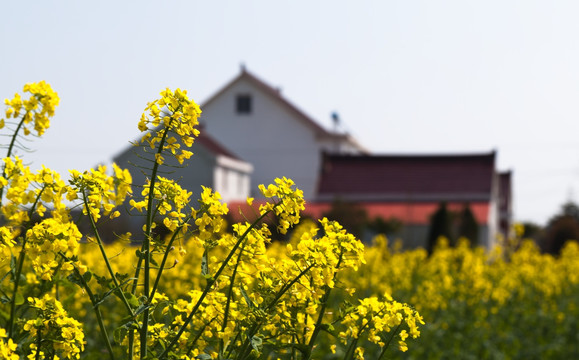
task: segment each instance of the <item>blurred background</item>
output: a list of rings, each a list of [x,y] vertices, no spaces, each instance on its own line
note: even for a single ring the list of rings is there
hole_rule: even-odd
[[[273,86],[278,87],[285,98],[324,127],[333,128],[332,113],[339,114],[341,131],[348,132],[375,154],[429,154],[497,151],[497,169],[513,173],[514,219],[544,225],[561,210],[562,204],[576,200],[579,183],[579,144],[577,140],[579,85],[578,3],[573,1],[378,1],[361,4],[343,1],[295,1],[289,2],[239,1],[101,2],[3,2],[0,29],[0,97],[11,98],[25,83],[46,80],[59,94],[62,100],[48,132],[31,146],[37,151],[24,157],[37,169],[43,164],[63,173],[72,168],[82,170],[110,160],[138,135],[137,122],[145,106],[165,87],[187,89],[191,97],[201,104],[237,75],[242,64]]]

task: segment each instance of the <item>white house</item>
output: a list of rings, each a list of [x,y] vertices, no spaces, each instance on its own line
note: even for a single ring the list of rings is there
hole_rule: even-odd
[[[181,187],[193,192],[194,197],[199,195],[201,191],[201,185],[210,187],[221,194],[224,201],[228,202],[245,200],[250,194],[250,180],[253,166],[240,158],[232,152],[217,142],[208,134],[202,130],[199,136],[195,141],[190,150],[195,154],[182,166],[174,159],[166,155],[165,162],[166,166],[161,167],[158,175],[178,181]],[[117,165],[130,169],[135,186],[134,193],[140,192],[138,187],[143,185],[150,172],[146,170],[151,167],[152,154],[147,154],[143,147],[135,147],[131,146],[112,159]]]
[[[259,196],[256,189],[259,184],[269,184],[277,177],[285,176],[294,180],[299,188],[303,190],[305,198],[314,199],[323,152],[360,154],[368,152],[347,134],[342,134],[326,130],[284,98],[278,90],[261,81],[242,67],[240,74],[201,105],[202,111],[201,121],[205,132],[246,161],[254,166],[251,183],[252,196]]]
[[[263,82],[242,67],[239,75],[218,91],[201,105],[201,134],[193,146],[194,155],[187,161],[188,167],[181,167],[173,160],[172,168],[162,167],[171,172],[160,175],[175,179],[185,188],[193,192],[194,199],[199,194],[201,185],[209,186],[220,193],[224,201],[243,207],[248,196],[256,197],[256,207],[262,200],[258,192],[258,184],[270,184],[276,177],[287,177],[294,180],[309,203],[306,214],[318,218],[328,211],[336,199],[350,201],[364,208],[370,217],[393,218],[400,220],[404,225],[403,233],[399,234],[409,247],[423,246],[429,227],[430,217],[442,203],[447,203],[450,210],[455,212],[467,207],[471,210],[479,226],[479,238],[482,245],[492,248],[497,232],[507,233],[511,218],[511,179],[509,173],[500,174],[495,167],[495,153],[484,154],[422,155],[372,155],[349,135],[325,129],[284,98],[278,90]],[[113,159],[123,168],[135,164],[137,169],[151,167],[151,154],[145,154],[143,149],[128,148]],[[133,169],[134,184],[144,184],[146,175]]]

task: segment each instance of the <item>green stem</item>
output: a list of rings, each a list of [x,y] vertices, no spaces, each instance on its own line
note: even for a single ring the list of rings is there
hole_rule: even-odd
[[[42,341],[41,333],[41,329],[37,329],[37,338],[36,343],[37,341],[36,348],[36,354],[35,358],[36,360],[40,360],[41,348],[41,339]]]
[[[132,360],[134,356],[134,338],[135,334],[134,330],[131,330],[129,333],[129,339],[127,359]]]
[[[248,227],[232,248],[220,267],[215,274],[212,279],[208,280],[206,287],[189,315],[185,320],[178,332],[160,355],[159,358],[161,360],[165,358],[169,352],[175,345],[195,315],[198,309],[214,283],[219,277],[245,238],[246,238],[250,231],[254,229],[272,210],[270,210],[263,214]],[[275,208],[279,203],[274,206]]]
[[[25,256],[27,239],[26,237],[23,238],[22,247],[19,256],[16,272],[14,276],[14,283],[13,294],[11,299],[10,316],[8,324],[8,338],[13,338],[14,321],[16,309],[16,303],[15,299],[17,294],[21,275]]]
[[[149,187],[147,210],[147,218],[145,234],[144,238],[143,251],[144,260],[145,264],[144,269],[144,295],[150,300],[150,262],[151,258],[150,251],[150,247],[153,218],[153,208],[154,192],[159,165],[155,156],[155,161],[152,172]],[[140,331],[141,349],[141,359],[145,359],[147,356],[147,342],[149,313],[149,306],[143,311],[143,323]],[[163,147],[170,127],[170,123],[164,130],[157,152],[159,155],[162,153]]]
[[[131,293],[134,295],[136,291],[141,271],[141,266],[144,259],[145,265],[144,274],[145,272],[144,291],[145,295],[149,300],[149,291],[150,252],[150,238],[153,216],[152,207],[154,195],[154,189],[159,165],[155,157],[149,188],[146,225],[143,243],[141,247],[141,256],[138,258]],[[143,318],[143,323],[140,334],[141,340],[141,359],[145,358],[147,352],[146,339],[148,331],[148,319],[149,313],[148,308],[144,311]],[[133,359],[134,334],[134,330],[130,330],[128,338],[129,338],[129,359]],[[162,139],[157,150],[157,154],[161,154],[166,137],[169,129],[165,127]]]
[[[195,337],[189,345],[189,347],[186,353],[187,356],[191,356],[191,353],[194,349],[194,347],[198,339],[200,338],[207,326],[211,324],[216,318],[217,317],[213,317],[209,322],[205,323],[203,327],[198,331]]]
[[[231,300],[233,296],[233,288],[237,272],[245,246],[247,243],[247,237],[240,247],[239,253],[237,259],[232,275],[230,279],[230,283],[225,310],[224,311],[224,317],[222,325],[222,331],[224,331],[226,327],[228,319],[229,311]],[[221,339],[221,348],[223,348],[223,343]]]
[[[91,223],[91,227],[95,235],[96,240],[109,273],[112,279],[120,297],[123,303],[132,317],[135,317],[133,310],[127,300],[122,290],[110,263],[110,262],[105,250],[97,228],[96,223],[91,213],[86,194],[85,194],[83,190],[83,199],[86,210]]]
[[[356,346],[358,341],[358,338],[355,338],[350,344],[346,353],[344,357],[344,360],[346,360],[353,359],[353,358],[355,351]]]
[[[313,333],[307,346],[309,350],[307,360],[311,359],[311,354],[317,337],[320,331],[321,331],[321,327],[330,294],[332,289],[326,285],[326,290],[321,300],[321,309],[318,316]],[[333,282],[335,282],[337,277],[338,271],[342,261],[342,253],[341,253],[337,263],[335,269],[333,277]]]
[[[144,257],[145,261],[145,272],[146,274],[150,266],[149,262],[150,260],[149,251],[151,227],[152,227],[153,213],[152,209],[154,196],[154,189],[159,165],[155,156],[155,161],[152,169],[151,178],[149,185],[149,192],[147,202],[147,206],[146,225],[143,243],[141,247],[141,252],[142,256],[138,259],[132,288],[131,291],[134,295],[138,284],[138,280],[140,276],[142,262]],[[168,131],[166,127],[156,154],[161,155],[163,147]],[[145,281],[145,295],[148,296],[148,285]]]
[[[152,301],[156,292],[168,257],[172,244],[175,240],[177,236],[182,229],[185,224],[192,218],[189,216],[184,221],[176,230],[173,234],[170,240],[167,245],[163,258],[160,264],[158,272],[152,289],[148,301],[150,302]]]
[[[233,296],[233,288],[237,271],[245,246],[247,243],[245,240],[244,243],[240,246],[240,250],[237,259],[233,272],[230,278],[230,284],[228,292],[226,305],[224,311],[224,316],[222,326],[222,333],[225,329],[227,324],[229,311],[231,300]]]
[[[114,354],[112,346],[109,339],[99,306],[100,306],[95,297],[93,293],[85,279],[80,273],[77,266],[73,264],[74,268],[75,274],[78,277],[92,304],[95,312],[101,333],[101,336],[105,341],[109,355],[111,360],[114,360]],[[65,260],[69,261],[63,253],[59,253]]]
[[[235,337],[234,337],[233,341],[230,342],[230,347],[227,351],[227,353],[225,357],[222,358],[226,359],[229,359],[230,355],[231,355],[232,347],[234,347],[237,342],[237,341],[241,335],[242,329],[241,331],[241,327],[237,326],[238,330]]]
[[[143,259],[143,253],[144,255],[146,241],[143,241],[141,248],[141,256],[138,258],[134,278],[133,284],[131,288],[131,294],[135,294],[138,284],[138,278],[140,274],[141,267]],[[134,329],[130,329],[128,337],[128,347],[129,351],[128,353],[129,359],[133,359],[134,353],[134,340],[135,336]],[[159,207],[158,205],[154,212],[153,219]]]
[[[314,264],[310,264],[304,269],[290,282],[280,289],[275,299],[266,307],[266,311],[269,311],[273,309],[273,308],[285,293],[306,273],[314,266]]]
[[[37,195],[35,200],[33,204],[29,210],[28,215],[29,220],[24,226],[24,237],[23,237],[21,250],[19,256],[16,272],[13,279],[14,283],[13,294],[11,299],[10,312],[10,316],[8,324],[8,337],[12,338],[13,334],[14,322],[16,307],[16,303],[15,299],[17,294],[24,261],[26,253],[26,245],[27,241],[26,232],[32,224],[31,219],[35,208],[40,200],[42,194],[45,188],[42,188]]]
[[[388,341],[383,348],[379,357],[378,360],[382,359],[386,352],[392,340],[398,331],[398,330],[402,324],[399,324],[395,330],[392,333],[389,340]]]
[[[265,312],[267,313],[273,309],[273,308],[285,293],[304,275],[314,266],[314,264],[310,264],[297,275],[294,279],[279,290],[278,293],[272,302],[265,307]],[[242,359],[246,359],[246,354],[251,348],[250,344],[253,337],[257,332],[262,325],[262,321],[256,322],[248,333],[247,339],[243,345],[239,354],[238,358]]]

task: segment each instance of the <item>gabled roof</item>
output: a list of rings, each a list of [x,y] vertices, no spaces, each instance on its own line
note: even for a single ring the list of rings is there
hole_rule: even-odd
[[[360,203],[356,205],[365,210],[369,219],[373,219],[377,217],[387,220],[393,218],[399,220],[404,224],[425,225],[429,225],[431,216],[439,207],[439,203],[431,202],[417,202],[413,203],[403,202],[377,202],[373,203]],[[255,221],[259,216],[259,206],[265,204],[265,200],[256,200],[250,206],[244,201],[238,201],[229,203],[229,215],[234,222]],[[332,202],[314,202],[312,203],[307,203],[302,215],[316,220],[321,219],[331,210]],[[489,204],[486,202],[470,202],[468,205],[472,212],[478,224],[487,224],[489,216]],[[458,212],[463,209],[465,203],[459,202],[449,202],[446,207],[451,211]]]
[[[444,155],[380,155],[372,156],[350,155],[324,155],[319,184],[317,201],[327,201],[337,198],[356,201],[490,201],[495,171],[495,151],[484,154]]]
[[[201,144],[207,150],[215,155],[220,155],[228,157],[236,160],[243,161],[242,159],[219,143],[214,139],[201,127],[199,135],[195,140],[195,142]]]
[[[247,81],[278,103],[295,116],[307,126],[312,129],[317,137],[321,139],[339,139],[347,141],[358,148],[363,152],[368,153],[368,151],[358,144],[355,139],[348,134],[343,134],[329,131],[322,127],[314,120],[286,99],[282,96],[279,88],[274,88],[246,70],[242,65],[240,74],[226,85],[214,94],[201,105],[202,109],[208,106],[219,97],[237,84],[243,81]]]
[[[216,156],[223,156],[239,161],[245,161],[226,148],[209,135],[201,126],[199,129],[200,131],[199,136],[195,140],[192,146],[191,151],[195,152],[196,147],[200,145],[204,148],[210,153]],[[118,161],[118,159],[135,149],[134,145],[130,145],[113,157],[113,161]]]
[[[385,220],[392,219],[400,220],[403,224],[424,225],[429,225],[432,214],[438,210],[440,204],[436,202],[365,202],[356,204],[359,208],[364,209],[369,219],[380,218]],[[303,213],[315,219],[321,219],[326,213],[330,212],[332,206],[332,202],[318,202],[316,203],[308,203]],[[489,215],[489,202],[468,202],[468,205],[474,216],[478,224],[487,224]],[[448,202],[447,207],[448,211],[459,212],[464,208],[465,202]]]

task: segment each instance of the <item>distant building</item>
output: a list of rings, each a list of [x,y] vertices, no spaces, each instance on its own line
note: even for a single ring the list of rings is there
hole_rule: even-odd
[[[456,212],[468,206],[478,223],[480,244],[491,248],[495,243],[497,233],[508,233],[512,216],[511,172],[499,173],[496,168],[496,152],[477,154],[429,155],[372,155],[349,135],[325,129],[284,98],[278,90],[266,84],[242,67],[240,74],[213,95],[202,105],[201,134],[193,146],[194,155],[185,167],[178,166],[174,160],[165,176],[178,180],[181,185],[198,196],[202,184],[221,193],[224,201],[230,203],[234,217],[239,215],[239,208],[255,213],[245,202],[246,196],[256,197],[255,208],[263,201],[257,189],[258,184],[269,184],[277,177],[290,177],[304,193],[307,203],[306,215],[318,218],[329,211],[334,201],[339,200],[354,203],[365,210],[370,218],[398,219],[404,226],[398,235],[408,247],[424,246],[430,223],[430,218],[444,201],[450,211]],[[135,164],[143,169],[152,166],[142,149],[131,147],[116,156],[113,160],[125,168]],[[133,169],[134,184],[145,184],[145,174]]]
[[[495,245],[497,233],[508,231],[511,217],[511,202],[510,173],[497,173],[495,161],[496,153],[492,152],[484,154],[425,155],[325,155],[321,170],[321,175],[314,204],[309,207],[316,217],[328,210],[332,202],[337,199],[358,204],[366,210],[370,218],[379,217],[383,219],[396,218],[404,224],[403,230],[399,235],[408,247],[423,246],[428,233],[431,215],[438,209],[441,203],[446,203],[449,210],[458,212],[466,206],[470,208],[479,226],[479,238],[482,245],[489,248]]]
[[[260,197],[256,186],[260,184],[269,184],[277,177],[285,176],[294,180],[304,192],[305,197],[309,199],[314,198],[323,152],[360,154],[368,152],[349,135],[326,130],[283,97],[278,89],[273,88],[242,68],[239,75],[206,101],[201,107],[203,112],[201,119],[207,133],[219,142],[253,165],[251,185],[252,196]]]
[[[499,219],[498,221],[499,233],[503,235],[506,239],[510,235],[511,225],[513,214],[512,187],[512,172],[509,171],[499,173],[499,188],[498,192],[499,194],[498,215]]]
[[[181,166],[173,157],[165,156],[165,166],[160,168],[158,175],[177,181],[181,187],[193,193],[191,200],[198,198],[202,190],[201,185],[209,187],[221,194],[223,201],[227,202],[244,201],[250,194],[250,182],[253,166],[236,155],[217,142],[206,132],[202,131],[190,149],[195,154]],[[128,168],[133,178],[133,193],[139,196],[150,172],[153,157],[151,153],[146,153],[143,147],[130,146],[115,157],[113,161],[123,168]],[[129,230],[135,234],[144,223],[144,218],[132,215]],[[136,215],[135,210],[131,214]]]

